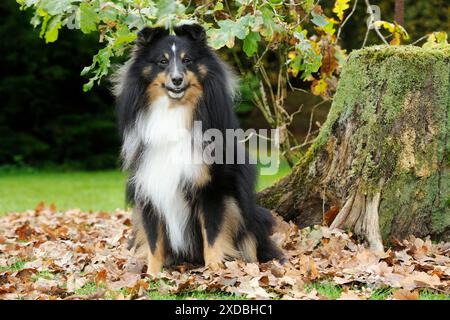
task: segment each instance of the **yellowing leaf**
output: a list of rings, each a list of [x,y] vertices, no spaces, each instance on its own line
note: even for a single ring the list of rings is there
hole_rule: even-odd
[[[433,33],[429,35],[426,42],[421,46],[424,48],[429,48],[436,44],[436,37],[434,33]]]
[[[400,45],[400,34],[396,32],[395,31],[393,39],[390,42],[391,45]]]
[[[409,40],[409,36],[406,30],[400,25],[396,23],[395,26],[395,31],[401,35],[403,39],[407,40],[408,38]]]
[[[376,27],[382,27],[387,30],[391,33],[393,33],[395,29],[395,25],[392,23],[391,23],[384,21],[378,20],[380,21],[376,21],[372,24]]]
[[[349,7],[349,4],[350,0],[336,0],[334,7],[332,10],[338,17],[341,22],[343,19],[345,9],[346,11]]]
[[[316,54],[320,54],[321,53],[321,49],[319,44],[316,42],[311,40],[310,42],[311,44],[312,49],[313,49]]]
[[[223,10],[224,6],[223,8],[223,3],[221,2],[217,2],[214,8],[214,11],[218,11]]]
[[[334,24],[336,24],[339,22],[332,18],[326,18],[326,19],[328,23],[323,29],[324,29],[324,31],[330,35],[333,35],[336,31],[335,27],[334,29]]]
[[[406,40],[410,38],[406,30],[400,25],[396,23],[390,23],[386,21],[380,21],[382,20],[378,21],[375,21],[374,24],[375,27],[379,28],[381,27],[388,31],[392,34],[393,38],[390,42],[391,45],[398,45],[402,42],[401,41],[402,38]]]
[[[312,86],[312,90],[313,94],[318,96],[325,92],[327,88],[327,84],[325,80],[323,79],[319,79],[321,80],[315,81],[313,82]]]
[[[297,54],[296,53],[295,51],[290,51],[288,54],[288,58],[291,60],[295,58]]]
[[[434,35],[435,33],[436,42],[439,43],[447,43],[447,33],[443,31],[439,31],[441,32],[435,32]]]

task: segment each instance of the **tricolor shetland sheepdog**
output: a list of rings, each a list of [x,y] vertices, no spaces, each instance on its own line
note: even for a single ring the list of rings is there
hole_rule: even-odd
[[[137,253],[144,253],[148,258],[148,273],[158,273],[163,266],[184,262],[207,265],[215,269],[228,259],[242,259],[246,261],[265,261],[282,257],[281,252],[269,238],[274,221],[269,211],[257,206],[254,199],[255,166],[248,163],[209,163],[205,161],[191,162],[192,156],[200,157],[208,146],[214,145],[215,141],[198,141],[201,137],[193,132],[194,121],[200,121],[202,133],[209,129],[219,130],[225,136],[226,129],[238,129],[238,121],[233,111],[234,81],[230,70],[207,45],[205,31],[200,25],[194,24],[175,27],[173,36],[166,29],[147,27],[140,31],[130,60],[117,71],[115,89],[119,129],[123,139],[122,151],[123,167],[130,173],[127,185],[127,199],[133,207],[133,232],[129,247]],[[228,145],[217,152],[223,152],[223,156],[236,160],[238,152],[244,152],[247,161],[248,156],[244,148],[234,140],[231,149]]]

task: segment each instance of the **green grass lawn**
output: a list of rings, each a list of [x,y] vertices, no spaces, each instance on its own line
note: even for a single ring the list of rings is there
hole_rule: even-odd
[[[63,210],[74,208],[80,208],[84,210],[100,210],[109,211],[119,208],[124,208],[124,185],[126,178],[124,174],[118,171],[78,172],[52,172],[46,171],[42,172],[36,171],[12,171],[10,172],[0,173],[0,213],[15,211],[24,211],[28,209],[34,209],[39,202],[43,201],[47,204],[54,203],[58,209]]]
[[[83,210],[104,211],[111,211],[117,208],[124,208],[124,187],[127,175],[117,170],[105,171],[79,172],[49,171],[23,170],[0,171],[0,213],[16,211],[20,212],[29,209],[34,209],[39,202],[44,201],[47,205],[54,203],[59,210],[78,208]],[[282,161],[277,175],[265,176],[260,176],[258,180],[258,191],[272,184],[291,170],[286,163]]]

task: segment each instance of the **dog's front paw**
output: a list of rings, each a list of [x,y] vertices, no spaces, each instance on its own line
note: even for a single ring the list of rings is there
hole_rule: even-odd
[[[163,266],[161,261],[157,261],[157,260],[150,256],[147,261],[147,273],[153,276],[154,276],[158,275],[161,271]]]
[[[222,268],[224,268],[224,264],[223,262],[219,260],[215,261],[214,260],[212,261],[205,261],[205,266],[211,270],[213,271],[217,271]]]

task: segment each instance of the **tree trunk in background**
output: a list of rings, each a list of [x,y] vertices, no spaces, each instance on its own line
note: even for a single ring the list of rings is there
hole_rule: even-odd
[[[404,26],[404,0],[395,0],[395,8],[394,21],[398,23],[400,25]]]
[[[377,46],[352,52],[342,74],[330,112],[317,138],[305,155],[294,168],[291,174],[272,187],[264,190],[257,196],[260,204],[275,210],[287,220],[294,220],[301,227],[325,223],[337,228],[353,230],[356,235],[364,239],[376,250],[382,250],[382,238],[388,240],[391,236],[400,239],[410,234],[423,237],[429,235],[436,239],[450,240],[449,179],[449,149],[447,133],[449,122],[449,103],[450,49],[426,49],[410,46],[387,47]]]

